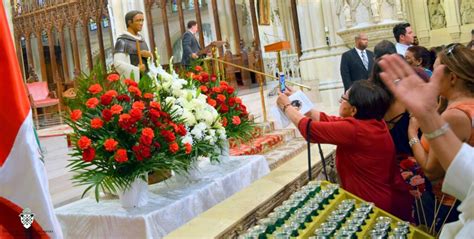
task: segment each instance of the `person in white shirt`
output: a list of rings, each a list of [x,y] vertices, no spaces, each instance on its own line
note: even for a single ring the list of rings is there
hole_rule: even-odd
[[[440,89],[442,76],[447,66],[441,65],[436,68],[429,82],[423,81],[407,63],[403,61],[400,57],[393,54],[389,56],[384,56],[379,63],[384,71],[380,74],[384,82],[398,100],[404,104],[418,121],[424,134],[429,136],[430,144],[430,149],[434,151],[440,164],[446,172],[445,179],[443,185],[443,192],[447,193],[459,199],[463,203],[457,208],[461,213],[458,221],[451,223],[445,225],[441,232],[440,238],[473,238],[474,232],[474,148],[460,141],[447,124],[437,112],[437,99]]]
[[[396,25],[393,29],[394,38],[395,38],[397,43],[396,44],[397,53],[403,56],[404,58],[407,49],[413,44],[415,36],[410,24],[408,23],[401,23]]]

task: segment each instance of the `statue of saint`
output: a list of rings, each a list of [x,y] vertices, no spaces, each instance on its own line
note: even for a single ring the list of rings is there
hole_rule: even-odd
[[[461,5],[461,16],[462,24],[469,24],[474,23],[474,0],[462,0]]]
[[[379,0],[370,0],[370,7],[372,14],[373,18],[373,22],[378,23],[376,22],[380,22],[380,13],[381,1]]]
[[[125,16],[127,31],[119,36],[115,45],[114,54],[114,64],[115,68],[119,74],[129,77],[133,73],[135,80],[139,81],[140,74],[148,71],[147,60],[152,57],[152,55],[142,35],[139,34],[143,27],[144,19],[143,13],[139,11],[130,11]],[[140,54],[138,54],[138,49],[140,50]],[[141,60],[139,59],[139,55],[141,56]]]
[[[343,9],[344,14],[345,18],[345,23],[346,27],[348,27],[352,26],[352,17],[351,8],[347,2],[345,2]]]
[[[438,29],[446,27],[445,13],[443,5],[440,1],[441,0],[430,0],[428,8],[429,12],[431,27],[433,29]]]

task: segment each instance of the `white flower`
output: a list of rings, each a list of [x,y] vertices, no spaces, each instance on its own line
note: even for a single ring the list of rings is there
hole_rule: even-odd
[[[165,104],[169,105],[170,104],[174,104],[176,100],[176,98],[172,97],[167,97],[165,100]]]
[[[182,142],[183,144],[188,143],[192,145],[193,145],[193,139],[190,133],[189,132],[182,138]]]
[[[171,111],[174,112],[175,115],[179,117],[180,116],[183,114],[184,110],[182,107],[176,104],[175,104],[171,107]]]
[[[182,116],[184,119],[187,125],[192,126],[193,126],[197,123],[194,114],[190,111],[186,109],[184,109]]]

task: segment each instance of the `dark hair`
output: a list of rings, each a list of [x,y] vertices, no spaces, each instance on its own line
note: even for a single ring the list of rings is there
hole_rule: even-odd
[[[472,29],[471,32],[472,35],[474,35],[474,29]]]
[[[390,98],[386,90],[383,89],[379,86],[370,81],[366,80],[360,80],[354,82],[349,90],[348,102],[357,109],[356,113],[354,116],[354,118],[362,120],[371,119],[375,119],[379,120],[383,119],[383,118],[391,103]]]
[[[197,25],[197,22],[194,20],[192,20],[188,22],[187,25],[187,29],[191,29],[193,26]]]
[[[424,47],[420,46],[411,46],[406,50],[412,52],[416,60],[421,60],[421,66],[428,69],[432,69],[433,60],[432,62],[430,51]]]
[[[395,25],[393,29],[393,34],[397,42],[401,41],[400,40],[400,35],[405,35],[407,31],[406,32],[406,28],[412,26],[408,23],[402,23]]]
[[[397,53],[395,45],[391,42],[387,40],[383,40],[381,41],[375,45],[374,50],[375,59],[377,59],[387,54],[392,54]]]
[[[386,91],[389,98],[390,103],[392,103],[394,99],[394,97],[392,93],[388,90],[380,76],[380,73],[383,72],[382,68],[380,67],[378,63],[381,59],[377,59],[374,65],[371,76],[369,77],[369,81],[373,82],[376,85],[380,87],[385,91]],[[418,67],[414,67],[415,72],[426,82],[428,82],[430,77],[424,70]],[[403,58],[400,54],[399,57]]]
[[[126,13],[125,18],[126,25],[127,29],[129,25],[129,20],[132,24],[133,23],[133,19],[136,15],[141,14],[143,15],[143,12],[137,10],[133,10]]]

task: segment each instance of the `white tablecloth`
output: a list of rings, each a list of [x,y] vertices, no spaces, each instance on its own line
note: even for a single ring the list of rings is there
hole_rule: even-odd
[[[256,180],[269,173],[269,165],[263,156],[241,156],[237,157],[231,157],[216,165],[205,163],[200,167],[202,176],[196,180],[189,181],[179,177],[174,177],[164,182],[149,187],[149,203],[141,208],[126,209],[122,208],[118,199],[112,200],[102,200],[98,203],[92,198],[85,198],[56,209],[56,214],[62,227],[63,233],[66,238],[161,238],[203,212],[244,188]]]

